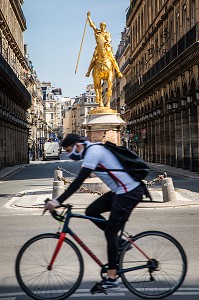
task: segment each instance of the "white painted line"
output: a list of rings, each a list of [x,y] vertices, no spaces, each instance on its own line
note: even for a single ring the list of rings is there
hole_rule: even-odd
[[[190,296],[193,295],[191,296],[199,295],[199,292],[190,292],[192,291],[188,292],[186,291],[184,292],[176,292],[172,295],[177,296],[186,296],[184,295],[189,296]]]
[[[179,296],[189,296],[193,295],[194,296],[199,295],[199,288],[191,287],[182,287],[172,295]],[[19,296],[23,296],[27,295],[23,292],[18,292],[14,293],[0,293],[0,300],[14,300]],[[74,294],[69,297],[90,297],[94,295],[90,294],[90,289],[78,289]],[[111,292],[107,295],[105,296],[114,297],[112,296],[117,297],[125,296],[125,292],[127,292],[132,293],[126,288],[119,288],[121,289],[117,292]],[[96,294],[93,296],[98,297],[102,297],[106,295],[103,292],[102,294],[100,293],[101,294]],[[162,289],[157,289],[160,290]]]
[[[108,293],[107,295],[103,293],[98,294],[100,293],[95,294],[94,293],[94,297],[98,297],[96,296],[100,297],[105,296],[111,297],[115,296],[113,297],[118,297],[125,296],[125,293],[120,293],[114,292],[116,293]],[[93,297],[93,295],[90,293],[77,293],[73,294],[71,297],[70,295],[71,299],[73,297]]]
[[[12,298],[11,296],[15,296],[15,297],[20,296],[22,296],[27,295],[23,292],[17,292],[15,293],[2,293],[1,292],[0,297],[7,297],[5,299],[10,299],[8,297],[11,297],[11,300]],[[1,298],[0,298],[1,300],[3,299]],[[13,298],[14,300],[16,298]]]
[[[15,297],[11,297],[7,298],[8,297],[4,298],[0,298],[0,300],[15,300],[17,298]]]

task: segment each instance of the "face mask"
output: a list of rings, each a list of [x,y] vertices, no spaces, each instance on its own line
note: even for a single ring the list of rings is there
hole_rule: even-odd
[[[76,152],[76,150],[77,146],[75,145],[74,144],[72,151],[66,155],[73,160],[77,161],[82,159],[82,154],[84,150],[84,147],[80,152]]]

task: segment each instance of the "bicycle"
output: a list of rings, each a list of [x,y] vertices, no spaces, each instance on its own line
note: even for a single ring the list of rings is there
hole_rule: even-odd
[[[23,291],[31,297],[38,300],[49,299],[59,300],[66,299],[76,291],[82,281],[84,269],[84,265],[83,258],[77,246],[69,239],[65,237],[67,233],[82,247],[101,268],[101,277],[104,278],[107,274],[107,264],[103,264],[97,257],[69,227],[69,222],[71,218],[79,218],[83,219],[96,220],[100,222],[106,222],[106,220],[95,218],[72,212],[72,205],[68,204],[66,205],[61,205],[62,209],[60,214],[56,210],[51,214],[56,220],[62,222],[61,229],[56,233],[51,233],[41,234],[32,238],[23,245],[17,256],[15,268],[18,282]],[[183,282],[187,269],[187,261],[185,252],[179,242],[170,235],[166,233],[158,231],[146,231],[133,236],[123,230],[122,235],[126,237],[127,241],[125,246],[119,255],[117,276],[120,277],[123,283],[130,292],[142,298],[149,299],[158,299],[166,297],[175,292]],[[90,293],[94,293],[93,288]],[[103,290],[97,292],[107,292]]]

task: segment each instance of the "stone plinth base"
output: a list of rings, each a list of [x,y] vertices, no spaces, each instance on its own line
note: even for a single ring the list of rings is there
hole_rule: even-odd
[[[99,113],[93,114],[93,113],[88,115],[87,119],[83,124],[83,129],[84,127],[87,131],[87,135],[88,139],[92,142],[100,142],[105,143],[103,142],[109,141],[114,143],[118,145],[120,145],[121,138],[120,134],[121,126],[125,124],[125,122],[121,119],[119,114],[117,113],[111,113],[105,112],[107,113]]]

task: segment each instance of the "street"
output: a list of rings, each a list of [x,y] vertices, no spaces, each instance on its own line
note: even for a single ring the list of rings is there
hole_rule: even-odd
[[[1,192],[0,197],[1,212],[0,210],[1,225],[0,244],[1,242],[0,254],[0,300],[21,300],[30,299],[20,288],[16,279],[14,269],[16,255],[21,247],[27,240],[36,235],[47,232],[56,232],[59,225],[49,214],[42,216],[42,210],[38,209],[33,211],[28,209],[18,210],[4,207],[5,203],[17,193],[24,190],[40,188],[52,184],[54,170],[59,166],[63,167],[73,173],[77,173],[79,169],[79,163],[74,163],[69,160],[65,162],[65,154],[62,154],[62,161],[57,161],[39,162],[22,169],[6,179],[2,180],[0,183]],[[136,209],[133,213],[126,227],[127,231],[135,234],[141,231],[150,230],[157,230],[164,231],[174,236],[183,246],[186,252],[188,261],[188,271],[184,282],[180,289],[173,295],[167,298],[173,300],[180,299],[187,300],[198,299],[199,295],[199,271],[198,251],[199,247],[198,224],[199,205],[193,207],[189,207],[158,209]],[[102,262],[106,262],[105,240],[102,232],[95,227],[92,223],[84,220],[74,219],[71,224],[74,231],[99,258]],[[82,283],[76,293],[70,298],[82,299],[83,297],[86,299],[107,299],[107,296],[103,294],[91,295],[89,291],[96,281],[101,281],[99,268],[82,249],[85,266],[85,271]],[[189,179],[174,175],[173,179],[176,187],[181,188],[186,188],[187,184],[192,191],[199,192],[197,181],[193,179]],[[121,283],[121,288],[119,292],[115,293],[111,292],[108,296],[111,299],[129,299],[140,299],[130,293]],[[160,174],[156,171],[152,171],[149,180],[151,180]]]

